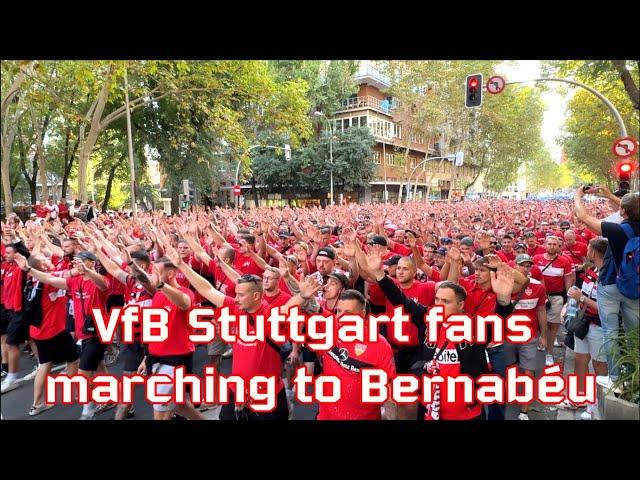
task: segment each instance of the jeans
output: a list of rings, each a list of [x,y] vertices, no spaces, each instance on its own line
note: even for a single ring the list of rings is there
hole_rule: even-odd
[[[493,369],[492,373],[505,378],[506,364],[505,366],[504,344],[502,344],[495,347],[487,349],[487,352]],[[487,420],[504,420],[505,410],[505,404],[494,404],[487,406]]]
[[[640,305],[638,300],[629,299],[621,294],[615,284],[605,286],[598,285],[597,292],[597,303],[599,316],[602,327],[604,339],[604,349],[607,360],[608,368],[608,373],[612,380],[616,380],[619,376],[619,367],[616,366],[616,355],[617,351],[615,338],[620,335],[620,312],[625,333],[639,327],[640,320]]]

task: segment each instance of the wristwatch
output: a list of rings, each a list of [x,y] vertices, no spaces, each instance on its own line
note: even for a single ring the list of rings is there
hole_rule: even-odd
[[[580,299],[579,300],[579,301],[581,304],[585,302],[587,297],[585,295],[581,295]]]
[[[160,282],[160,283],[156,285],[156,289],[159,290],[161,290],[165,285],[165,283],[164,282]]]

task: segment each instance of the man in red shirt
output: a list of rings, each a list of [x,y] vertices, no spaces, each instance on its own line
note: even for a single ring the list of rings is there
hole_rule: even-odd
[[[24,279],[24,275],[17,262],[20,255],[16,243],[10,243],[5,246],[4,260],[0,266],[1,282],[0,301],[2,308],[1,313],[2,319],[0,329],[2,336],[2,348],[6,347],[7,363],[7,376],[2,382],[0,392],[5,393],[14,389],[18,386],[18,374],[20,362],[20,346],[28,340],[28,331],[27,324],[23,321],[22,302],[22,295]]]
[[[38,305],[32,305],[38,310],[24,314],[39,319],[41,323],[34,325],[32,318],[29,330],[29,334],[36,344],[39,364],[34,383],[33,403],[29,411],[29,416],[35,416],[54,406],[43,403],[44,388],[46,377],[50,372],[54,364],[63,361],[67,363],[66,369],[68,375],[75,375],[78,370],[78,352],[74,341],[71,335],[66,329],[66,309],[67,299],[65,290],[57,289],[49,285],[41,285],[37,280],[29,279],[32,288],[31,292],[39,292],[39,302],[34,295],[34,301]],[[21,269],[26,269],[28,265],[34,269],[46,272],[54,272],[54,267],[50,260],[42,255],[31,255],[26,262],[23,256],[16,259]],[[62,273],[57,273],[58,277]]]
[[[514,240],[512,236],[508,234],[505,234],[502,239],[501,244],[502,249],[497,251],[497,254],[505,264],[515,260],[516,254],[513,248],[513,242]]]
[[[34,278],[57,289],[67,290],[73,300],[74,322],[76,336],[81,343],[79,374],[91,379],[99,369],[106,371],[103,361],[106,345],[101,343],[96,331],[92,313],[93,309],[100,309],[104,318],[107,318],[106,305],[106,296],[110,286],[108,279],[95,271],[96,257],[92,252],[82,251],[74,259],[74,265],[79,275],[68,278],[60,278],[27,266],[26,272]],[[81,420],[93,420],[96,410],[92,401],[83,406]]]
[[[552,351],[553,346],[559,346],[559,343],[555,343],[557,332],[561,323],[561,317],[560,313],[564,304],[566,293],[575,283],[575,274],[568,258],[560,254],[562,242],[562,240],[553,236],[549,236],[546,241],[546,253],[539,255],[533,256],[533,263],[541,269],[547,294],[550,302],[547,313],[548,328],[547,333],[547,342],[548,352],[546,356],[546,366],[554,365],[553,355],[548,351]]]
[[[386,401],[382,408],[374,404],[364,404],[361,397],[362,385],[361,368],[375,368],[384,370],[388,376],[389,383],[396,375],[392,348],[382,335],[378,335],[378,342],[343,342],[338,339],[336,343],[330,350],[318,354],[323,362],[323,375],[330,375],[335,376],[340,380],[341,390],[340,399],[335,403],[321,403],[319,409],[317,420],[380,420],[384,409],[384,419],[396,419],[396,405],[391,401]],[[337,306],[337,315],[338,319],[344,315],[359,315],[366,318],[366,301],[363,295],[355,290],[344,290],[340,296]],[[365,328],[365,339],[369,335]]]
[[[525,373],[533,375],[537,367],[536,359],[538,350],[546,350],[547,317],[546,306],[546,291],[544,285],[539,281],[530,277],[533,260],[526,254],[519,254],[515,260],[516,270],[527,277],[529,281],[520,292],[511,294],[514,305],[514,314],[526,315],[530,319],[532,330],[532,337],[529,342],[522,344],[515,344],[506,340],[504,346],[506,367],[516,364],[516,358],[520,367]],[[519,420],[529,420],[528,413],[529,405],[522,405]]]
[[[587,245],[576,240],[575,232],[571,230],[565,230],[564,237],[565,242],[562,252],[571,262],[573,271],[575,271],[584,264],[587,253]],[[576,286],[581,286],[582,280],[580,279],[579,285]],[[576,280],[578,284],[578,279],[576,279]]]
[[[583,243],[588,244],[590,240],[597,237],[595,233],[588,228],[587,228],[585,223],[580,220],[576,219],[576,227],[574,230],[576,237],[580,239]]]
[[[265,413],[256,413],[235,403],[235,386],[231,387],[229,402],[223,406],[220,415],[220,420],[287,420],[289,415],[286,394],[281,377],[282,369],[282,360],[280,354],[280,347],[269,339],[264,342],[257,341],[250,344],[236,341],[233,345],[233,352],[232,375],[242,377],[248,385],[250,378],[260,375],[276,378],[277,406],[273,412]],[[228,307],[230,315],[248,315],[253,318],[258,315],[270,316],[271,308],[264,299],[263,284],[262,279],[256,275],[246,274],[237,279],[235,299],[223,294],[179,259],[177,254],[168,249],[167,254],[187,277],[194,288],[205,298],[218,308]],[[249,333],[253,333],[253,329],[249,328]]]
[[[164,246],[167,256],[158,258],[154,264],[154,274],[150,279],[147,275],[143,282],[148,288],[155,290],[151,306],[155,308],[165,308],[168,312],[168,335],[165,341],[148,344],[148,354],[138,368],[138,374],[145,375],[150,372],[156,375],[166,375],[174,380],[176,367],[184,367],[187,374],[193,374],[193,354],[196,347],[190,339],[191,329],[188,323],[188,311],[195,303],[195,293],[187,288],[179,285],[176,279],[177,269],[176,264],[187,265],[182,260],[179,253],[171,247],[165,244]],[[154,420],[169,420],[173,418],[174,411],[184,417],[193,420],[200,420],[204,419],[203,415],[196,410],[188,397],[183,405],[178,405],[171,401],[166,404],[153,404]],[[170,384],[163,384],[156,387],[159,394],[171,395],[174,391],[174,386]]]
[[[546,252],[545,247],[539,244],[535,233],[528,231],[524,235],[525,242],[527,246],[527,254],[533,258],[536,255],[544,254]]]

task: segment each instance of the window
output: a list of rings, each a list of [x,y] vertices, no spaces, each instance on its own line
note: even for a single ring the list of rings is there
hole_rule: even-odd
[[[385,153],[385,164],[387,165],[394,166],[395,164],[395,158],[393,154],[389,153]]]
[[[367,116],[360,116],[360,127],[366,127],[367,125]]]
[[[401,138],[401,126],[398,124],[393,124],[393,129],[395,139],[396,138]]]
[[[343,129],[346,130],[350,128],[350,118],[344,118],[343,121]]]
[[[339,132],[337,131],[342,131],[342,119],[337,119],[335,122],[335,127],[334,131]]]
[[[378,165],[381,164],[381,155],[379,151],[375,151],[374,149],[373,154],[373,163]]]

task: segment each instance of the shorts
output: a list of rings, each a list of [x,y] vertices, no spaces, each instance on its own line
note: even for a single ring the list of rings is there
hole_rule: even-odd
[[[551,307],[547,311],[547,323],[562,324],[562,318],[560,314],[562,310],[564,304],[564,300],[562,296],[558,295],[550,295],[549,298],[551,303]]]
[[[134,343],[130,344],[122,344],[122,350],[121,352],[124,360],[123,372],[137,372],[138,369],[144,358],[144,348],[142,344],[138,343]]]
[[[52,362],[57,363],[65,362],[70,363],[75,362],[79,357],[77,346],[70,333],[65,330],[51,338],[43,340],[33,340],[36,344],[39,363],[44,364]]]
[[[0,334],[4,336],[7,332],[7,328],[9,323],[9,318],[10,316],[7,309],[0,305]]]
[[[159,363],[154,363],[150,372],[154,375],[168,375],[173,380],[175,377],[175,369],[180,365],[170,365]],[[168,395],[173,396],[174,390],[174,384],[173,383],[157,383],[156,392],[159,395]],[[170,400],[167,404],[153,404],[154,411],[163,412],[172,411],[176,406],[174,401]],[[187,374],[192,373],[192,362],[184,362],[188,365],[183,365]]]
[[[12,310],[5,310],[8,320],[8,324],[6,329],[7,339],[6,341],[7,345],[18,346],[26,342],[28,338],[29,326],[23,318],[22,312],[16,312]]]
[[[411,370],[412,365],[419,359],[419,349],[416,347],[403,347],[394,352],[394,358],[396,369],[397,374],[407,374],[412,373]]]
[[[220,339],[216,331],[216,336],[213,341],[207,344],[207,354],[211,356],[222,355],[226,350],[228,344],[221,339]]]
[[[537,348],[539,337],[535,337],[526,343],[520,344],[516,344],[509,342],[504,342],[504,355],[505,365],[509,366],[514,365],[518,360],[518,366],[522,369],[530,371],[535,371],[537,367],[537,358],[538,352]]]
[[[81,347],[79,369],[86,371],[96,371],[100,363],[104,358],[104,354],[107,346],[101,342],[98,337],[92,337],[82,340]]]
[[[604,347],[603,349],[604,337],[602,327],[591,322],[587,335],[583,340],[574,335],[574,352],[577,354],[588,354],[593,361],[601,362],[605,362],[607,361]]]
[[[234,391],[229,391],[229,402],[223,405],[219,417],[220,420],[233,421],[284,421],[288,420],[289,412],[285,388],[282,388],[278,394],[276,407],[272,412],[262,413],[258,413],[254,412],[248,408],[236,411]]]

